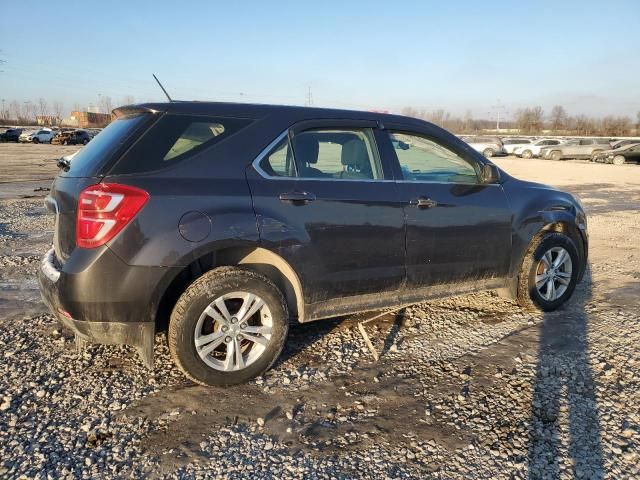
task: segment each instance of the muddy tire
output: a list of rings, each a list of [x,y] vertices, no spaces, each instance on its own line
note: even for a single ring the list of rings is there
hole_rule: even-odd
[[[522,152],[522,158],[529,159],[531,159],[533,156],[532,151],[527,149]]]
[[[518,278],[517,295],[517,302],[521,307],[530,310],[554,311],[570,298],[578,282],[580,273],[582,269],[581,260],[574,242],[566,235],[559,233],[548,233],[534,240],[525,254]]]
[[[171,315],[168,332],[168,342],[172,359],[188,378],[201,385],[218,386],[240,384],[260,375],[270,368],[282,352],[288,333],[289,317],[287,305],[283,295],[273,282],[261,274],[245,269],[234,267],[220,267],[206,273],[187,288],[176,304]]]

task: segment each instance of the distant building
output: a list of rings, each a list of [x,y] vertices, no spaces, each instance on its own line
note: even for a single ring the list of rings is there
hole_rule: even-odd
[[[39,115],[37,116],[36,117],[36,121],[38,125],[45,126],[51,126],[56,125],[59,123],[59,119],[56,117],[52,115]]]
[[[73,111],[70,116],[64,119],[62,123],[63,125],[81,128],[100,128],[104,127],[110,123],[112,119],[112,115],[110,114],[84,111]]]

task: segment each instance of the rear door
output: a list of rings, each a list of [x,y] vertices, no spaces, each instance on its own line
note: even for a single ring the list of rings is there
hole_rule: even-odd
[[[409,148],[394,148],[389,141],[385,150],[395,163],[397,170],[399,196],[404,205],[406,224],[406,267],[409,286],[429,286],[503,277],[507,275],[510,260],[512,215],[506,197],[500,184],[481,184],[479,178],[481,164],[476,155],[449,134],[437,128],[417,130],[401,125],[387,125],[387,137],[402,140]]]
[[[269,151],[260,156],[248,173],[262,243],[288,261],[301,278],[307,305],[340,297],[394,290],[400,287],[405,277],[404,256],[404,224],[403,209],[398,200],[396,186],[391,177],[391,170],[382,165],[375,138],[376,123],[367,121],[329,120],[300,123],[282,135]]]

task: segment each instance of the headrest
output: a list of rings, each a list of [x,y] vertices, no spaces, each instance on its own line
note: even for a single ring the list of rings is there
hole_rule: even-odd
[[[364,141],[358,138],[351,139],[342,145],[341,160],[342,165],[346,165],[353,166],[362,171],[370,168],[368,153]]]
[[[294,149],[297,161],[300,165],[316,164],[318,160],[319,146],[317,138],[312,134],[306,133],[308,134],[303,133],[294,137]]]

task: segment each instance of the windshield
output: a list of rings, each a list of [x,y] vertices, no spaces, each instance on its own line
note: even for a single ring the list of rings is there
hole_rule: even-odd
[[[61,173],[65,176],[72,177],[89,177],[98,175],[101,169],[128,139],[144,122],[148,114],[123,117],[113,122],[94,138],[73,157],[69,171]],[[73,134],[79,136],[87,134],[83,131],[77,131]]]

